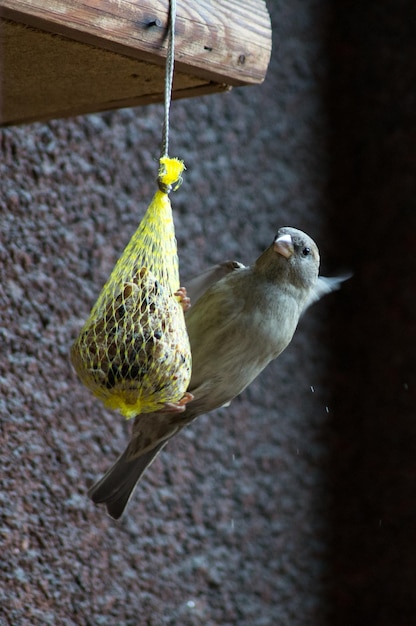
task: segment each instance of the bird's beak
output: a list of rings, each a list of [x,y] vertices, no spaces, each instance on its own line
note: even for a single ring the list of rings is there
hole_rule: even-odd
[[[293,243],[292,238],[289,234],[285,234],[275,238],[274,245],[274,251],[286,258],[290,258],[294,252],[294,247]]]

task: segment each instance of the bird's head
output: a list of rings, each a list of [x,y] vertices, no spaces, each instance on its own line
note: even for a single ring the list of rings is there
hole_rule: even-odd
[[[272,244],[258,260],[256,264],[261,271],[266,274],[273,280],[280,280],[285,279],[296,286],[310,288],[314,286],[318,278],[320,258],[318,249],[316,244],[307,234],[293,227],[282,227],[279,230]]]

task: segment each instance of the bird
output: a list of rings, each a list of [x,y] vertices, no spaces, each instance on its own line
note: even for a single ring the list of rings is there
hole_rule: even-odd
[[[226,406],[252,382],[272,360],[276,359],[290,343],[300,318],[309,306],[324,295],[340,287],[348,275],[330,278],[319,276],[320,257],[317,245],[310,236],[298,229],[291,227],[281,227],[271,244],[250,267],[236,261],[229,261],[210,268],[187,283],[186,290],[192,304],[184,314],[192,353],[192,374],[187,390],[189,402],[175,408],[136,415],[130,440],[125,450],[103,477],[90,488],[88,495],[95,504],[105,504],[109,515],[116,520],[121,517],[142,475],[169,440],[199,416],[220,407]]]

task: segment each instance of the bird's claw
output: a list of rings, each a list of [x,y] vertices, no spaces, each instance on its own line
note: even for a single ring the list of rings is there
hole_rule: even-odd
[[[185,392],[182,398],[177,402],[168,402],[163,405],[156,413],[179,413],[184,411],[188,402],[192,401],[194,397],[191,393]]]
[[[187,294],[187,291],[185,287],[181,287],[173,294],[179,298],[179,301],[182,307],[184,312],[188,310],[191,306],[191,302],[190,298]]]

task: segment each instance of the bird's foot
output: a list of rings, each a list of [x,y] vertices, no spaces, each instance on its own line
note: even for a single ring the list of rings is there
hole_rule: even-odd
[[[187,294],[187,291],[185,287],[181,287],[173,294],[179,298],[179,301],[182,306],[184,312],[188,310],[191,306],[191,302],[190,298]]]
[[[164,412],[173,413],[179,413],[184,411],[187,403],[193,400],[194,396],[189,392],[185,392],[182,398],[177,402],[168,402],[163,405],[164,406],[155,412],[158,413],[166,413]]]

